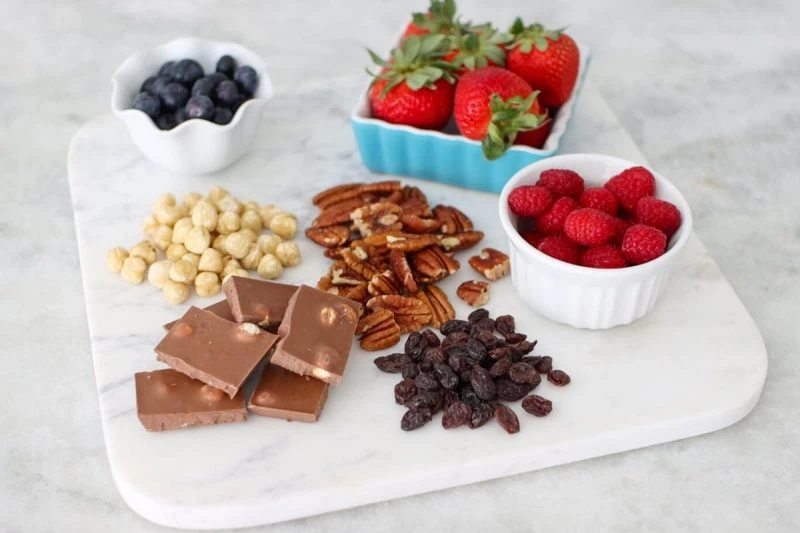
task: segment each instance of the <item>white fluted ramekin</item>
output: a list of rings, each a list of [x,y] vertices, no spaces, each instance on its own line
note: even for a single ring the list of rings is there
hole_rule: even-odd
[[[263,107],[273,94],[272,84],[264,61],[250,49],[236,43],[220,42],[196,38],[181,38],[132,55],[125,60],[112,76],[112,110],[125,124],[134,142],[143,155],[156,164],[174,172],[188,174],[202,174],[215,172],[228,166],[240,158],[250,147],[263,114]],[[258,87],[255,96],[240,106],[229,124],[220,125],[204,120],[188,120],[169,131],[161,131],[145,113],[131,108],[132,103],[142,84],[148,77],[156,74],[165,61],[189,58],[198,61],[206,73],[214,72],[216,63],[221,55],[231,55],[239,65],[251,65],[258,74]]]
[[[566,154],[545,159],[522,169],[509,180],[500,195],[499,212],[501,223],[509,241],[512,281],[518,294],[529,307],[549,319],[578,328],[605,329],[630,323],[646,315],[653,307],[663,292],[674,261],[686,243],[692,230],[692,216],[688,204],[678,189],[665,178],[651,169],[656,181],[656,197],[671,202],[680,210],[682,217],[681,227],[671,239],[665,255],[645,264],[618,269],[596,269],[579,266],[557,260],[539,251],[525,241],[517,231],[517,217],[508,208],[508,195],[517,186],[535,184],[541,172],[548,169],[563,168],[574,170],[585,179],[587,187],[601,186],[613,176],[638,164],[611,156],[592,154]]]

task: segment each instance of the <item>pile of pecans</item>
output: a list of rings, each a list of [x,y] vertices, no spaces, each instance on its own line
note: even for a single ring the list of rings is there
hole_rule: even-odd
[[[442,425],[446,430],[466,425],[472,429],[482,426],[493,417],[507,433],[517,433],[520,428],[519,419],[511,408],[500,402],[513,402],[522,400],[522,409],[538,418],[548,415],[552,409],[552,402],[544,397],[530,393],[540,385],[543,373],[549,382],[560,387],[570,383],[570,377],[561,370],[553,369],[552,357],[530,355],[538,341],[529,341],[525,335],[516,331],[514,316],[505,315],[492,319],[486,309],[477,309],[470,314],[467,320],[449,320],[441,325],[440,332],[445,337],[441,340],[434,330],[428,329],[410,334],[403,353],[396,353],[376,358],[374,364],[383,372],[401,374],[403,379],[394,387],[395,402],[408,408],[401,421],[401,429],[408,432],[429,423],[436,413],[443,410]]]
[[[309,239],[326,248],[325,255],[333,261],[328,272],[318,281],[317,288],[364,303],[366,310],[356,329],[362,349],[373,351],[385,349],[398,343],[403,333],[416,332],[429,324],[438,328],[456,316],[452,304],[436,283],[456,272],[461,267],[453,253],[471,248],[483,239],[484,233],[475,230],[469,217],[455,207],[442,205],[431,207],[424,193],[418,187],[406,186],[395,180],[372,183],[358,183],[335,186],[317,194],[312,201],[322,211],[305,232]],[[497,279],[508,272],[508,257],[501,252],[488,248],[469,260],[470,265],[488,279]],[[483,305],[488,299],[488,285],[484,282],[467,282],[459,288],[458,295],[473,306]]]

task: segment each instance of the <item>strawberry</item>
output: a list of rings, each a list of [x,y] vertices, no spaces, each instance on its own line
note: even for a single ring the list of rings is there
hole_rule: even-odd
[[[461,78],[456,88],[454,108],[455,122],[460,132],[467,138],[482,141],[484,155],[490,160],[497,159],[514,143],[519,132],[538,128],[546,118],[537,100],[537,93],[520,77],[505,69],[490,66],[465,73]]]
[[[649,197],[643,197],[638,201],[636,209],[636,217],[637,221],[643,224],[654,227],[660,230],[670,237],[680,228],[682,218],[680,212],[677,207],[669,202],[655,198]]]
[[[614,218],[604,212],[591,208],[581,208],[571,212],[566,218],[564,224],[564,235],[577,244],[591,246],[604,244],[610,241],[613,237],[615,232],[616,226]]]
[[[456,5],[454,0],[431,0],[428,11],[423,13],[413,13],[412,20],[407,26],[401,38],[401,40],[413,35],[444,34],[449,34],[456,30],[458,24],[456,20]]]
[[[416,36],[411,35],[400,46],[392,51],[391,61],[385,61],[370,50],[368,51],[374,62],[383,68],[380,73],[375,74],[368,96],[373,116],[391,123],[408,125],[426,129],[441,129],[446,125],[452,112],[455,79],[450,73],[453,69],[452,65],[441,59],[447,51],[447,42],[443,35]]]
[[[643,167],[630,167],[607,181],[604,187],[613,193],[621,207],[630,214],[635,214],[637,203],[641,198],[646,197],[653,196],[655,192],[655,179],[651,172]]]
[[[535,148],[542,148],[545,144],[548,137],[552,129],[553,121],[547,116],[538,128],[519,132],[514,143],[516,145],[523,145]],[[543,111],[547,115],[547,110]]]
[[[577,80],[580,58],[578,47],[573,39],[560,30],[547,30],[540,24],[525,26],[521,19],[517,18],[511,28],[512,40],[507,51],[507,68],[520,76],[534,88],[541,91],[540,101],[544,107],[557,108],[563,105],[570,97]]]
[[[489,66],[505,66],[506,53],[504,47],[507,37],[488,25],[478,26],[463,26],[451,38],[451,51],[443,58],[447,61],[452,62],[463,72]]]
[[[623,254],[629,263],[634,264],[640,264],[648,262],[664,254],[667,243],[667,237],[661,230],[641,224],[635,224],[628,229],[623,238],[621,248]]]

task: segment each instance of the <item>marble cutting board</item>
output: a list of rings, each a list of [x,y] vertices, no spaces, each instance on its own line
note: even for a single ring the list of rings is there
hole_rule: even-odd
[[[755,324],[701,242],[693,235],[677,265],[664,296],[650,315],[635,324],[603,332],[582,331],[555,324],[527,310],[515,295],[509,278],[493,284],[490,312],[515,314],[519,330],[539,340],[536,353],[549,354],[572,376],[572,384],[560,390],[545,381],[537,392],[553,400],[555,410],[545,419],[536,419],[517,408],[523,431],[509,437],[494,422],[478,430],[442,431],[439,419],[412,434],[399,431],[403,409],[392,402],[396,376],[379,373],[371,362],[374,356],[355,349],[342,385],[333,389],[319,423],[305,424],[251,416],[246,423],[152,434],[145,431],[136,418],[133,373],[160,367],[152,350],[163,334],[160,325],[177,317],[190,304],[205,305],[211,301],[194,297],[178,309],[169,307],[156,289],[146,283],[133,287],[105,269],[105,252],[114,245],[130,246],[142,238],[138,224],[163,192],[207,191],[212,184],[224,185],[240,198],[275,203],[298,214],[302,228],[315,216],[308,199],[313,192],[335,183],[376,179],[361,166],[346,116],[362,80],[355,79],[333,86],[277,95],[267,109],[265,122],[249,156],[217,176],[178,176],[156,168],[137,152],[121,123],[110,114],[87,123],[72,140],[68,165],[102,426],[113,477],[125,501],[137,512],[155,523],[182,528],[229,528],[271,523],[519,473],[693,436],[723,428],[747,416],[759,399],[767,371],[766,349]],[[587,83],[562,151],[606,153],[644,163],[644,159],[595,88]],[[458,204],[487,235],[484,244],[507,250],[496,214],[496,196],[407,179],[425,190],[433,202]],[[284,282],[314,284],[327,265],[320,249],[301,237],[302,265],[285,271]],[[462,271],[442,284],[462,315],[469,310],[454,297],[456,285],[472,276],[462,252]]]

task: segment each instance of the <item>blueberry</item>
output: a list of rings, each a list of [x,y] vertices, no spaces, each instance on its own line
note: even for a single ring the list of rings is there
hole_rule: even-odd
[[[190,59],[182,59],[175,65],[173,77],[174,81],[179,82],[190,88],[193,83],[204,76],[203,70],[199,63]]]
[[[132,108],[139,110],[145,113],[153,119],[156,119],[161,110],[161,105],[158,97],[146,92],[140,92],[135,98],[133,102]]]
[[[158,116],[155,122],[157,126],[160,130],[170,130],[176,126],[177,122],[174,114],[169,113]]]
[[[217,107],[215,110],[213,120],[216,124],[224,125],[230,123],[233,117],[233,112],[227,108]]]
[[[216,83],[219,83],[230,79],[228,76],[223,73],[216,72],[214,73],[210,74],[207,76],[216,79]]]
[[[157,77],[155,76],[151,76],[146,79],[143,83],[140,89],[141,92],[148,92],[152,94],[156,94],[155,93],[152,88],[155,81],[156,81]]]
[[[179,125],[187,120],[186,112],[185,108],[180,108],[174,112],[174,117],[176,125]]]
[[[182,85],[176,82],[170,82],[159,94],[163,108],[168,111],[173,111],[185,105],[189,97],[189,90]]]
[[[216,72],[225,74],[228,78],[232,78],[236,69],[236,62],[232,57],[228,55],[223,55],[218,61],[216,67]]]
[[[251,96],[254,95],[258,85],[258,77],[256,72],[251,66],[241,66],[235,72],[233,78],[238,84],[241,90],[246,94]]]
[[[176,61],[168,61],[161,66],[158,73],[158,76],[163,76],[167,77],[171,79],[174,75],[174,70],[176,65]]]
[[[215,90],[216,101],[220,106],[232,109],[236,106],[241,97],[238,86],[234,81],[226,80],[218,84]]]
[[[189,99],[185,109],[187,119],[192,119],[196,118],[210,120],[215,116],[215,109],[213,101],[208,97],[200,95],[202,96],[194,96]]]
[[[193,96],[203,95],[204,96],[212,97],[216,86],[221,81],[218,76],[208,75],[196,81],[192,87],[191,94]]]

